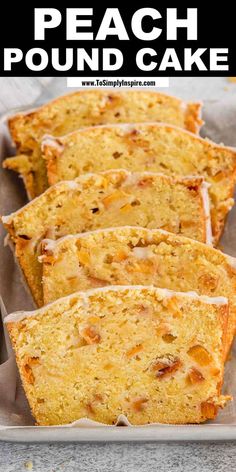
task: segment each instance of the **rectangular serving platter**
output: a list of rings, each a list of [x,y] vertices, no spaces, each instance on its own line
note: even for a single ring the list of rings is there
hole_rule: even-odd
[[[0,423],[0,441],[25,442],[89,442],[158,441],[229,441],[236,440],[236,401],[234,401],[230,408],[232,415],[228,414],[228,418],[226,423],[222,422],[222,418],[220,413],[218,421],[199,425],[162,425],[130,426],[82,425],[74,425],[50,427],[24,426],[7,426]],[[7,177],[11,188],[10,193],[14,187],[19,189],[19,195],[14,203],[14,208],[9,200],[4,203],[4,199],[9,197],[1,192],[2,206],[3,204],[5,214],[15,210],[26,202],[26,198],[22,183],[18,181],[18,177],[12,175]],[[233,236],[236,232],[236,207],[231,213],[227,222],[223,244],[225,251],[231,255],[236,256],[236,240]],[[16,110],[11,110],[7,115],[2,117],[0,121],[0,162],[8,155],[13,152],[10,142],[6,124],[7,122],[7,116],[14,114]],[[3,328],[0,322],[0,357],[0,368],[6,358],[6,350],[3,348],[4,338]],[[4,171],[0,170],[0,188],[6,184],[4,177]],[[23,307],[14,307],[14,311]],[[3,237],[2,235],[1,245],[3,245]],[[25,111],[25,109],[17,110],[17,111]],[[8,300],[3,300],[6,304]],[[2,284],[5,286],[6,281]],[[235,353],[232,358],[236,357]],[[22,291],[24,287],[22,283]]]
[[[24,427],[4,427],[0,426],[0,441],[25,442],[122,442],[133,441],[137,442],[154,441],[164,442],[175,441],[231,441],[236,440],[236,425],[228,425],[206,424],[204,425],[166,425],[135,427],[126,426],[122,427],[111,426],[82,428],[76,427],[67,427],[63,426],[57,427],[36,427],[32,426]]]

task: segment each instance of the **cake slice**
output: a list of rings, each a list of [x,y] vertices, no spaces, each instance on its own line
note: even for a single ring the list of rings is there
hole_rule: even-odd
[[[229,301],[229,315],[226,340],[226,356],[230,348],[234,337],[236,326],[236,260],[211,247],[199,242],[177,235],[160,230],[155,230],[133,227],[122,227],[105,229],[72,236],[67,236],[56,241],[46,240],[42,242],[42,255],[40,259],[43,264],[43,291],[45,304],[74,292],[109,285],[150,285],[184,292],[194,290],[200,295],[216,296],[226,296]]]
[[[60,138],[46,136],[42,142],[42,150],[43,156],[46,160],[48,179],[50,186],[61,180],[71,180],[86,172],[97,172],[109,169],[124,168],[133,171],[147,171],[162,172],[168,175],[202,175],[210,185],[209,192],[211,207],[212,228],[215,242],[217,242],[223,229],[225,219],[233,204],[233,195],[236,176],[236,149],[221,146],[179,128],[161,123],[143,123],[130,125],[113,125],[85,128]]]
[[[184,102],[180,99],[152,91],[129,91],[115,92],[108,90],[101,89],[93,90],[79,91],[59,98],[29,113],[21,113],[9,119],[9,126],[12,138],[16,145],[18,156],[5,160],[4,167],[19,172],[23,177],[29,197],[33,198],[43,192],[48,187],[45,163],[42,158],[40,148],[40,141],[44,134],[62,135],[82,127],[109,123],[163,121],[182,127],[193,132],[197,133],[202,122],[200,118],[201,104]]]
[[[62,236],[95,229],[125,225],[140,226],[151,228],[162,228],[177,233],[181,233],[203,242],[210,241],[210,226],[207,201],[207,190],[201,178],[189,178],[177,180],[161,174],[149,173],[133,173],[123,170],[116,170],[98,174],[85,174],[73,181],[61,182],[51,187],[43,194],[16,212],[2,219],[15,245],[16,254],[33,295],[38,305],[42,305],[43,299],[41,282],[42,270],[41,265],[38,261],[39,243],[46,237],[57,239]]]
[[[32,412],[38,425],[57,425],[70,423],[84,417],[107,424],[115,424],[120,414],[126,415],[131,424],[138,425],[153,423],[198,423],[215,418],[218,408],[223,406],[230,397],[220,395],[223,378],[223,352],[225,329],[227,322],[227,298],[200,297],[193,293],[174,292],[150,287],[113,286],[105,288],[80,292],[59,300],[39,310],[31,312],[19,312],[8,316],[5,320],[15,352],[22,381]]]

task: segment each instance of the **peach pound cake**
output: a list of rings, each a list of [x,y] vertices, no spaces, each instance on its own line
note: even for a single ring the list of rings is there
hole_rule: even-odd
[[[229,315],[226,340],[226,356],[234,337],[236,325],[236,260],[205,244],[177,235],[159,230],[155,230],[133,227],[122,227],[105,229],[72,236],[67,236],[56,241],[46,240],[42,242],[42,255],[40,259],[43,264],[43,292],[45,304],[75,292],[108,285],[150,285],[184,292],[194,290],[200,295],[217,296],[226,296],[229,301]]]
[[[46,161],[48,179],[50,186],[62,180],[72,180],[86,172],[100,172],[108,169],[123,168],[132,171],[147,171],[162,172],[168,175],[202,175],[210,185],[209,190],[213,236],[216,244],[223,229],[225,219],[233,204],[233,194],[236,175],[236,150],[232,148],[221,146],[179,128],[161,123],[144,123],[128,125],[111,125],[81,129],[60,138],[56,138],[48,136],[42,140],[42,151],[43,157]]]
[[[98,174],[85,174],[73,181],[61,182],[51,187],[43,194],[13,214],[1,218],[15,246],[16,254],[36,302],[40,307],[43,303],[43,297],[41,280],[42,276],[42,265],[38,262],[39,244],[43,238],[57,239],[62,236],[102,228],[126,225],[165,229],[177,233],[181,233],[205,243],[210,240],[210,226],[206,184],[199,178],[175,179],[161,174],[147,173],[131,173],[124,170],[116,170]]]
[[[107,424],[115,424],[120,414],[125,415],[132,425],[141,425],[151,423],[200,423],[215,418],[218,408],[223,406],[232,397],[220,395],[223,378],[223,350],[225,330],[227,322],[227,298],[200,297],[193,293],[179,293],[157,288],[136,286],[130,287],[114,286],[77,293],[32,312],[19,312],[8,316],[5,321],[16,355],[17,362],[25,391],[33,414],[38,425],[57,425],[70,423],[85,417]]]
[[[46,167],[40,151],[40,141],[44,134],[51,134],[58,136],[71,132],[81,127],[112,123],[162,121],[182,127],[197,134],[202,121],[200,117],[201,103],[187,103],[177,98],[152,91],[129,91],[115,92],[100,89],[96,90],[79,91],[59,98],[29,113],[21,113],[9,119],[9,127],[12,138],[16,145],[17,157],[6,159],[4,167],[20,172],[24,180],[29,197],[33,198],[43,192],[47,187]]]

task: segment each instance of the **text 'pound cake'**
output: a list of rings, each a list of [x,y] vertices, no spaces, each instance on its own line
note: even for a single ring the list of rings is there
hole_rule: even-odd
[[[198,297],[195,293],[186,294],[150,287],[123,287],[115,286],[77,293],[32,312],[19,312],[8,316],[5,320],[15,352],[22,381],[33,414],[38,425],[55,425],[69,423],[84,417],[107,424],[114,424],[120,414],[124,414],[133,425],[152,423],[198,423],[215,418],[218,408],[223,406],[230,397],[220,395],[223,378],[223,340],[227,317],[227,298]],[[172,341],[163,335],[163,326],[168,326]]]
[[[201,104],[184,102],[177,98],[155,92],[145,91],[130,91],[114,92],[100,89],[76,92],[59,98],[29,113],[23,113],[12,117],[9,121],[9,126],[12,138],[16,145],[18,157],[6,159],[4,166],[20,173],[23,177],[29,197],[33,198],[43,192],[47,187],[46,165],[41,155],[40,142],[44,134],[62,135],[82,127],[109,123],[163,121],[176,125],[197,133],[202,122],[200,118]]]
[[[225,219],[233,204],[233,195],[236,176],[236,149],[221,146],[179,128],[161,123],[143,123],[132,125],[111,125],[82,129],[60,138],[46,137],[42,142],[42,150],[43,156],[46,160],[48,179],[50,186],[62,180],[71,180],[86,172],[100,172],[108,169],[123,168],[132,171],[147,171],[162,172],[168,175],[202,175],[210,185],[209,192],[211,207],[211,213],[212,227],[215,243],[217,242],[223,229]]]
[[[43,291],[45,304],[75,292],[108,285],[149,285],[184,292],[194,290],[200,295],[216,296],[226,296],[229,301],[229,315],[226,340],[226,356],[232,343],[236,327],[236,260],[209,246],[187,238],[160,230],[153,230],[131,227],[105,229],[72,236],[67,236],[56,241],[46,240],[42,242],[42,255],[40,259],[43,263]],[[168,328],[163,334],[169,335]]]
[[[131,173],[124,170],[116,170],[98,174],[85,174],[73,181],[61,182],[50,188],[37,198],[16,212],[2,219],[15,245],[16,254],[24,273],[35,300],[39,306],[43,304],[43,298],[41,282],[42,270],[41,265],[38,261],[38,247],[42,239],[46,238],[57,239],[62,236],[95,229],[126,225],[165,229],[176,233],[180,233],[203,242],[210,241],[210,224],[208,210],[206,185],[201,178],[189,178],[177,180],[161,174],[147,173]]]

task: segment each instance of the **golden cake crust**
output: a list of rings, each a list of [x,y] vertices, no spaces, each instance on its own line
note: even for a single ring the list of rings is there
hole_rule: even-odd
[[[77,293],[57,301],[35,312],[21,312],[8,316],[5,320],[15,352],[22,381],[33,414],[39,425],[66,424],[85,417],[107,424],[114,424],[120,414],[124,414],[133,425],[153,423],[200,423],[208,419],[214,419],[219,409],[231,398],[220,394],[223,377],[223,340],[227,319],[227,300],[223,298],[199,297],[195,294],[186,294],[148,287],[121,287],[117,286]],[[168,337],[163,332],[163,325],[168,326]]]
[[[18,156],[13,160],[9,159],[5,160],[4,167],[9,169],[18,170],[22,175],[25,182],[29,196],[33,198],[43,192],[48,187],[45,164],[40,153],[40,141],[44,134],[50,133],[56,136],[62,135],[82,127],[108,123],[152,121],[165,121],[184,128],[197,134],[202,121],[200,117],[201,109],[201,103],[187,103],[177,98],[155,92],[129,91],[116,92],[103,90],[89,90],[76,92],[56,99],[31,112],[16,115],[9,119],[9,127],[12,138],[16,145]]]

